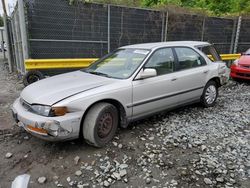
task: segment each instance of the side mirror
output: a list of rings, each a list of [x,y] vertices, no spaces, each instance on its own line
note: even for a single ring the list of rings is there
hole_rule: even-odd
[[[143,79],[157,76],[157,73],[155,69],[151,68],[145,68],[145,69],[141,71],[138,75],[136,79]]]

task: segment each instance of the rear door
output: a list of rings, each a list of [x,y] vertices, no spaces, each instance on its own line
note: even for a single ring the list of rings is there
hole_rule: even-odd
[[[204,86],[205,86],[207,78],[207,76],[209,73],[209,69],[205,60],[200,54],[193,49],[189,47],[175,47],[174,49],[178,61],[176,69],[177,73],[178,71],[178,76],[176,77],[175,84],[176,88],[179,92],[179,102],[181,103],[185,103],[190,102],[194,100],[199,100],[202,94]]]

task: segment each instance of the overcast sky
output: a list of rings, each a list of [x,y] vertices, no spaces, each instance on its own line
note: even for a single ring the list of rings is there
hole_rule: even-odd
[[[12,11],[12,8],[13,10],[15,4],[17,0],[5,0],[7,12],[9,12],[9,10]],[[2,16],[3,13],[2,2],[0,2],[0,13]]]

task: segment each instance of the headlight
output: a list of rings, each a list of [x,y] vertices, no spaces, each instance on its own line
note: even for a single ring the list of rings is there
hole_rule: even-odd
[[[65,115],[68,111],[66,107],[52,107],[44,105],[32,105],[31,107],[34,112],[40,115],[49,117],[50,115],[50,117],[57,116],[61,116]]]
[[[49,116],[50,115],[51,107],[50,106],[40,105],[31,105],[32,110],[36,113],[43,116]]]

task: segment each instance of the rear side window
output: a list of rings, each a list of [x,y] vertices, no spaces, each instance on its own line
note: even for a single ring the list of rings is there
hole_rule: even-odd
[[[214,47],[215,46],[210,45],[212,46],[207,46],[199,47],[199,51],[200,49],[212,62],[221,61],[221,58],[217,51]]]
[[[178,70],[183,70],[198,67],[205,65],[206,65],[206,63],[205,61],[197,52],[190,48],[183,47],[182,47],[175,48],[175,50],[177,55],[178,61]]]
[[[159,49],[155,52],[153,54],[148,61],[145,66],[145,68],[153,68],[156,70],[157,74],[158,75],[162,75],[166,74],[171,73],[174,71],[174,56],[173,52],[171,48],[161,48],[163,49]]]

